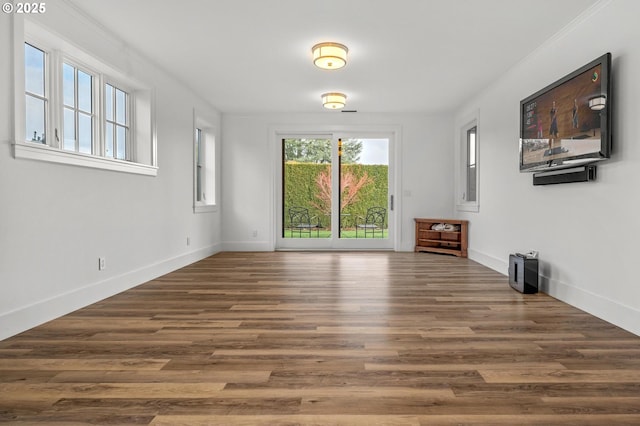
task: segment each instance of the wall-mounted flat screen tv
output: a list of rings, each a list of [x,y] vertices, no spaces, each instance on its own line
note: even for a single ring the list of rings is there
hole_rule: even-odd
[[[611,54],[607,53],[521,101],[520,106],[520,171],[538,171],[575,166],[602,160],[610,157],[611,145],[611,107],[612,103],[611,82]]]

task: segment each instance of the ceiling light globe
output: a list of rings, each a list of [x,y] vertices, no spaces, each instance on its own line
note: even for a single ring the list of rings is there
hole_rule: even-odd
[[[345,108],[344,107],[346,104],[346,95],[341,93],[332,92],[330,93],[326,93],[321,96],[323,105],[325,108],[333,110]]]
[[[313,46],[312,51],[314,64],[320,68],[331,70],[342,68],[346,65],[346,59],[348,51],[347,47],[339,43],[329,42],[320,43]]]

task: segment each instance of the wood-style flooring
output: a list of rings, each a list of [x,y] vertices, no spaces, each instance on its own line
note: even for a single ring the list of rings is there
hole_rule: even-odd
[[[273,253],[221,253],[16,336],[0,342],[0,422],[38,424],[265,425],[589,425],[640,424],[640,338],[544,294],[522,295],[511,289],[505,277],[470,260],[437,254],[376,252],[277,252]]]

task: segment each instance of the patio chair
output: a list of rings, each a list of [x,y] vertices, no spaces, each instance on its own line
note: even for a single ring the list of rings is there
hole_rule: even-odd
[[[364,231],[364,238],[367,238],[369,234],[372,238],[376,238],[376,235],[379,234],[379,238],[383,238],[384,234],[386,213],[386,208],[382,207],[371,207],[367,209],[366,216],[357,216],[356,221],[356,238],[358,238],[359,230]]]
[[[300,239],[303,233],[308,234],[311,238],[312,231],[316,229],[316,237],[319,237],[319,232],[321,225],[317,216],[310,216],[308,209],[303,207],[290,207],[288,211],[289,217],[289,227],[291,231],[291,236],[293,237],[295,232],[297,232]]]

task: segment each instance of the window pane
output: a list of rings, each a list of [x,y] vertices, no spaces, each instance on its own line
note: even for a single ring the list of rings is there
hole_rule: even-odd
[[[202,167],[201,163],[202,153],[202,130],[198,128],[196,130],[196,145],[195,149],[196,153],[196,201],[202,201]]]
[[[116,123],[126,125],[126,93],[118,89],[115,89],[116,93]]]
[[[476,197],[477,189],[476,178],[477,174],[476,169],[476,134],[477,128],[473,127],[467,131],[467,150],[468,154],[467,163],[467,188],[466,195],[467,193],[466,201],[474,202],[477,201]]]
[[[75,132],[75,115],[73,110],[66,108],[64,110],[64,139],[63,148],[66,150],[75,151],[75,141],[76,137]]]
[[[27,141],[31,141],[45,143],[45,101],[40,99],[35,98],[29,95],[26,95],[26,129],[25,138]]]
[[[469,159],[469,160],[468,164],[471,166],[475,165],[476,161],[476,137],[475,128],[474,128],[469,131],[468,145]]]
[[[282,139],[283,165],[283,215],[282,220],[283,238],[331,238],[332,234],[332,168],[331,159],[332,139],[319,139],[295,138],[293,139]],[[308,167],[304,163],[313,165],[313,178],[301,178],[304,174],[303,169]],[[204,161],[208,164],[209,157]]]
[[[116,152],[116,156],[115,158],[124,160],[126,157],[126,128],[119,126],[117,126],[116,131],[116,141],[117,147]]]
[[[202,176],[203,172],[202,167],[201,165],[197,165],[196,168],[196,201],[200,202],[201,200],[202,202]]]
[[[390,142],[388,138],[351,138],[340,141],[339,150],[340,187],[339,198],[340,221],[339,238],[388,238],[389,162],[389,148]],[[368,198],[370,203],[375,200],[372,204],[361,203],[362,198]]]
[[[113,121],[114,117],[113,109],[114,105],[113,103],[114,89],[111,85],[107,84],[105,86],[105,112],[106,120]]]
[[[45,97],[45,56],[44,52],[30,45],[25,43],[25,88],[27,92],[39,95]]]
[[[72,107],[76,106],[75,105],[75,68],[65,63],[63,66],[63,89],[64,105]]]
[[[196,129],[196,164],[198,164],[199,166],[202,156],[202,130],[200,129]]]
[[[90,115],[79,113],[78,118],[79,121],[78,126],[79,152],[83,153],[92,154],[92,120]]]
[[[82,71],[78,70],[78,106],[80,110],[90,113],[92,112],[92,76]]]
[[[113,129],[114,125],[109,123],[106,124],[105,139],[105,156],[108,157],[113,158],[114,156],[113,146],[114,138],[114,131]]]
[[[469,166],[468,171],[467,194],[467,201],[476,201],[476,170],[475,166]]]

